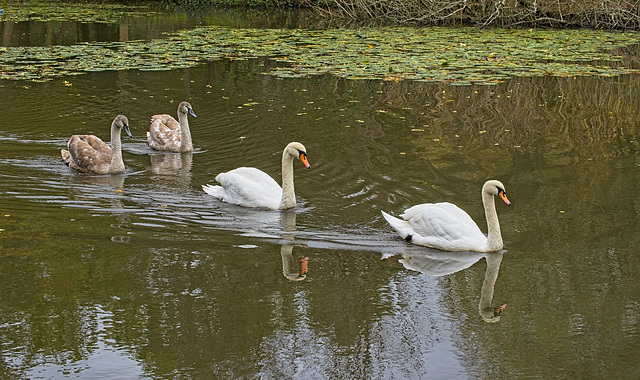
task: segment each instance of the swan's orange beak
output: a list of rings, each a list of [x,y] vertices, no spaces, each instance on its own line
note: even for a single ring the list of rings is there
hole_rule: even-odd
[[[503,191],[499,191],[498,195],[507,205],[511,205],[511,203],[507,197],[506,194],[507,193]]]
[[[310,165],[308,161],[307,157],[305,153],[300,153],[299,158],[305,166],[306,168],[310,168]]]

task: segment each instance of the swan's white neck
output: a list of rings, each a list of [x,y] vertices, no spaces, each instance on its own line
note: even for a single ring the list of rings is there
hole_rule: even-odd
[[[495,206],[495,197],[483,189],[482,196],[487,224],[488,231],[486,252],[490,252],[499,250],[503,248],[503,242],[501,234],[500,226]]]
[[[178,120],[181,127],[181,141],[180,152],[191,152],[193,149],[192,140],[190,130],[187,113],[178,112]]]
[[[283,153],[282,160],[282,194],[279,209],[286,209],[295,207],[296,203],[294,187],[293,172],[293,163],[294,157],[288,153],[286,148]]]
[[[123,173],[125,170],[125,168],[122,156],[121,143],[121,129],[112,124],[111,131],[111,147],[112,157],[110,166],[109,173]]]

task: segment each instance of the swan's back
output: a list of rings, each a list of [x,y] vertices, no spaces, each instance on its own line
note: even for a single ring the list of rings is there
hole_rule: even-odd
[[[110,171],[112,156],[112,152],[108,145],[99,138],[93,135],[72,135],[68,143],[68,150],[62,150],[61,154],[65,162],[72,168],[84,172],[93,172],[99,174],[106,174]]]
[[[241,167],[230,171],[218,174],[215,179],[222,186],[203,185],[204,191],[213,196],[225,202],[246,207],[254,207],[274,209],[279,209],[282,193],[282,189],[278,183],[270,176],[266,173],[256,168],[250,167]]]
[[[149,145],[152,149],[174,151],[179,150],[181,146],[181,125],[171,115],[165,114],[152,115],[152,117],[149,132],[147,132],[147,140]]]
[[[411,241],[417,244],[449,251],[485,250],[487,242],[487,238],[468,214],[457,206],[447,202],[416,205],[408,209],[402,214],[402,218],[408,222],[414,232]]]

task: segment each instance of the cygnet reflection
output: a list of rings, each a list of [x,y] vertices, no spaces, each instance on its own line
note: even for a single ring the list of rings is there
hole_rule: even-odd
[[[151,171],[156,174],[173,175],[183,175],[189,173],[192,167],[193,153],[173,153],[155,154],[150,154]]]
[[[189,189],[191,185],[192,175],[191,171],[193,159],[193,153],[169,153],[157,154],[149,154],[150,162],[150,171],[155,175],[154,179],[160,184],[164,186],[174,186],[183,189]]]

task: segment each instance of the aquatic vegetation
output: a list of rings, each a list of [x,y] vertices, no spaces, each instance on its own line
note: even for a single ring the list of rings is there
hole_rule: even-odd
[[[59,0],[30,0],[28,1],[14,2],[4,5],[4,15],[1,15],[0,21],[22,22],[27,21],[74,21],[86,23],[117,23],[122,17],[129,16],[145,16],[158,13],[145,6],[134,6],[117,4],[101,3],[87,3],[79,4],[67,2]]]
[[[91,71],[120,70],[167,70],[191,67],[213,60],[265,57],[284,63],[268,70],[268,74],[284,78],[329,74],[352,79],[447,81],[458,84],[481,83],[497,83],[514,76],[611,76],[639,72],[635,68],[625,67],[620,56],[615,54],[616,49],[640,42],[640,32],[612,32],[593,30],[545,30],[539,29],[521,30],[431,27],[427,28],[393,27],[385,28],[313,30],[289,29],[238,29],[211,26],[181,31],[156,40],[82,44],[69,46],[9,47],[0,48],[0,78],[42,81],[65,75],[76,75]]]

